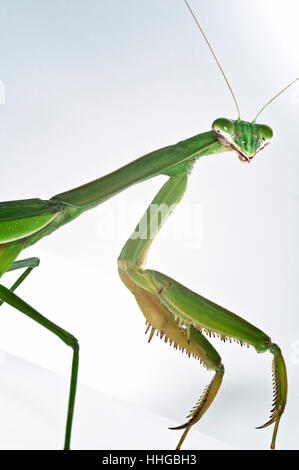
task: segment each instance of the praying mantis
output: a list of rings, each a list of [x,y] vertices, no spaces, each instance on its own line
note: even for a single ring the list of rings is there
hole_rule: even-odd
[[[75,337],[46,318],[15,294],[16,289],[40,262],[35,258],[16,260],[22,251],[94,207],[133,185],[162,174],[170,178],[157,194],[134,232],[139,233],[139,237],[132,236],[125,245],[118,259],[119,273],[122,280],[135,297],[146,319],[151,340],[155,330],[168,342],[200,360],[207,369],[214,371],[214,377],[192,412],[189,420],[181,427],[183,434],[178,446],[180,448],[189,430],[205,413],[215,398],[222,381],[224,370],[220,356],[204,335],[218,334],[223,341],[233,339],[252,346],[259,352],[270,351],[273,355],[273,363],[276,392],[275,408],[270,420],[266,425],[274,424],[271,447],[274,448],[279,422],[286,404],[287,392],[287,379],[284,361],[279,347],[263,332],[238,316],[200,296],[163,274],[156,271],[144,269],[147,253],[154,238],[163,224],[181,200],[185,192],[189,176],[197,160],[203,156],[235,150],[242,162],[248,162],[273,139],[273,133],[270,127],[256,122],[257,117],[251,124],[241,120],[236,100],[238,115],[236,120],[221,118],[214,121],[211,130],[147,155],[110,174],[76,189],[59,194],[46,201],[35,199],[0,203],[0,276],[13,270],[26,269],[10,289],[0,285],[0,299],[31,318],[56,335],[73,350],[73,358],[65,440],[65,449],[70,449],[70,443],[78,373],[79,345]]]

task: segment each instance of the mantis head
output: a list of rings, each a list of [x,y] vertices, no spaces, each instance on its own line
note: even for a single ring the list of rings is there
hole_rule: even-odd
[[[239,119],[234,121],[226,118],[219,118],[214,121],[212,125],[212,130],[220,142],[227,147],[237,151],[239,156],[239,159],[244,162],[250,162],[253,157],[261,150],[272,141],[274,134],[272,130],[269,126],[262,124],[258,124],[254,121],[251,123],[243,121]]]
[[[249,123],[241,120],[239,106],[234,93],[221,65],[195,14],[190,6],[188,1],[184,0],[187,7],[207,45],[221,73],[234,100],[238,115],[238,119],[234,121],[226,118],[219,118],[213,122],[212,129],[214,133],[222,144],[237,151],[241,161],[248,162],[273,139],[273,131],[268,125],[256,124],[256,120],[265,108],[297,81],[299,81],[299,76],[280,91],[262,107],[256,116],[253,122]]]

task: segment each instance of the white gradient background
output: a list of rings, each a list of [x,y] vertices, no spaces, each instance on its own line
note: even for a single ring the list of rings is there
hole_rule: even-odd
[[[6,103],[0,107],[1,201],[35,197],[46,198],[105,174],[148,152],[210,129],[213,120],[219,116],[236,117],[234,104],[219,73],[182,0],[51,0],[2,0],[0,7],[0,79],[5,83]],[[283,349],[289,373],[289,402],[279,431],[278,448],[298,449],[299,398],[298,235],[299,88],[295,86],[264,112],[261,121],[269,123],[276,132],[276,140],[249,165],[241,164],[234,153],[203,158],[195,167],[183,205],[195,216],[189,240],[184,232],[161,234],[152,246],[147,265],[166,273],[207,297],[243,316],[266,332]],[[41,265],[17,292],[45,315],[78,337],[81,345],[80,382],[175,420],[182,421],[211,377],[198,363],[169,348],[155,337],[149,346],[144,337],[144,320],[133,298],[118,278],[116,260],[121,248],[146,207],[165,180],[162,176],[130,189],[30,248],[22,256],[41,256]],[[298,2],[294,0],[225,0],[192,0],[192,4],[225,69],[238,98],[243,119],[252,119],[260,107],[279,90],[298,75]],[[223,358],[227,373],[216,401],[197,427],[200,431],[240,449],[269,447],[272,429],[256,431],[253,427],[267,421],[272,400],[271,379],[271,356],[212,340]],[[0,344],[2,349],[68,376],[70,367],[71,352],[55,337],[7,306],[1,308]],[[182,230],[179,211],[169,223]],[[52,395],[40,382],[40,393]],[[13,278],[7,275],[2,281],[8,286]],[[60,395],[66,407],[67,393]],[[112,223],[112,230],[107,232],[107,222]],[[99,421],[98,432],[104,432]]]

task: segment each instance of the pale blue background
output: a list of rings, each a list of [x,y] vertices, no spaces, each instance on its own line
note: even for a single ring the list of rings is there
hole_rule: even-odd
[[[104,174],[143,154],[209,129],[213,120],[221,115],[236,118],[234,104],[219,73],[182,0],[29,1],[3,0],[0,6],[0,78],[6,87],[6,103],[0,107],[1,200],[37,197],[46,198]],[[294,87],[264,112],[260,120],[273,125],[277,139],[249,165],[241,164],[234,153],[204,158],[195,168],[184,203],[194,217],[191,241],[179,235],[159,237],[153,246],[147,265],[163,271],[206,296],[242,315],[269,334],[283,348],[289,372],[289,402],[278,438],[279,448],[298,448],[299,351],[298,288],[298,189],[299,147],[298,138],[299,88]],[[42,265],[20,289],[20,293],[44,314],[77,336],[81,344],[80,381],[171,418],[182,422],[211,376],[198,365],[155,339],[149,347],[144,338],[144,321],[133,299],[117,277],[116,260],[123,244],[164,179],[160,177],[129,190],[27,251],[26,255],[36,255],[42,257]],[[192,4],[221,61],[239,100],[243,119],[252,119],[260,107],[286,84],[298,76],[298,2],[265,0],[192,0]],[[226,368],[223,386],[214,404],[197,428],[201,431],[239,448],[268,448],[272,430],[255,431],[254,426],[262,424],[268,417],[272,396],[271,387],[270,354],[258,356],[254,351],[214,341]],[[10,309],[2,307],[0,337],[1,348],[64,374],[69,371],[70,351],[40,328]],[[169,223],[181,230],[181,218],[175,213]],[[114,229],[104,233],[109,222]],[[98,433],[106,431],[99,425]],[[62,443],[58,435],[57,448]]]

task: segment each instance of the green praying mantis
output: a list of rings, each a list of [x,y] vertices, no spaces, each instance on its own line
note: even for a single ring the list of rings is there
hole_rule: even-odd
[[[75,337],[45,317],[14,293],[17,288],[39,264],[39,258],[16,260],[22,251],[94,207],[133,185],[162,174],[170,177],[155,197],[124,247],[118,259],[119,276],[134,296],[146,320],[150,341],[156,331],[167,342],[199,360],[205,368],[214,372],[214,376],[184,424],[173,429],[184,431],[176,449],[180,449],[191,427],[198,422],[211,405],[222,383],[224,368],[219,355],[206,336],[218,336],[224,341],[234,341],[253,347],[259,353],[269,351],[273,354],[274,405],[270,419],[263,427],[274,425],[271,446],[274,450],[279,423],[287,402],[287,376],[285,364],[280,348],[262,331],[237,315],[201,296],[160,272],[144,268],[148,251],[159,230],[181,200],[186,190],[188,179],[195,164],[201,157],[223,152],[236,151],[242,162],[250,162],[258,152],[266,147],[273,140],[273,131],[268,125],[256,123],[258,116],[270,103],[293,84],[295,80],[272,98],[259,112],[253,122],[241,121],[239,108],[234,94],[219,62],[188,2],[184,1],[202,34],[228,86],[236,105],[238,116],[236,120],[221,118],[215,120],[210,131],[202,133],[183,141],[148,154],[105,176],[79,187],[54,196],[48,200],[33,199],[12,201],[0,203],[0,277],[11,271],[25,269],[10,289],[0,283],[0,305],[6,303],[32,319],[61,339],[73,352],[64,448],[70,448],[72,426],[76,393],[79,361],[79,343]]]

